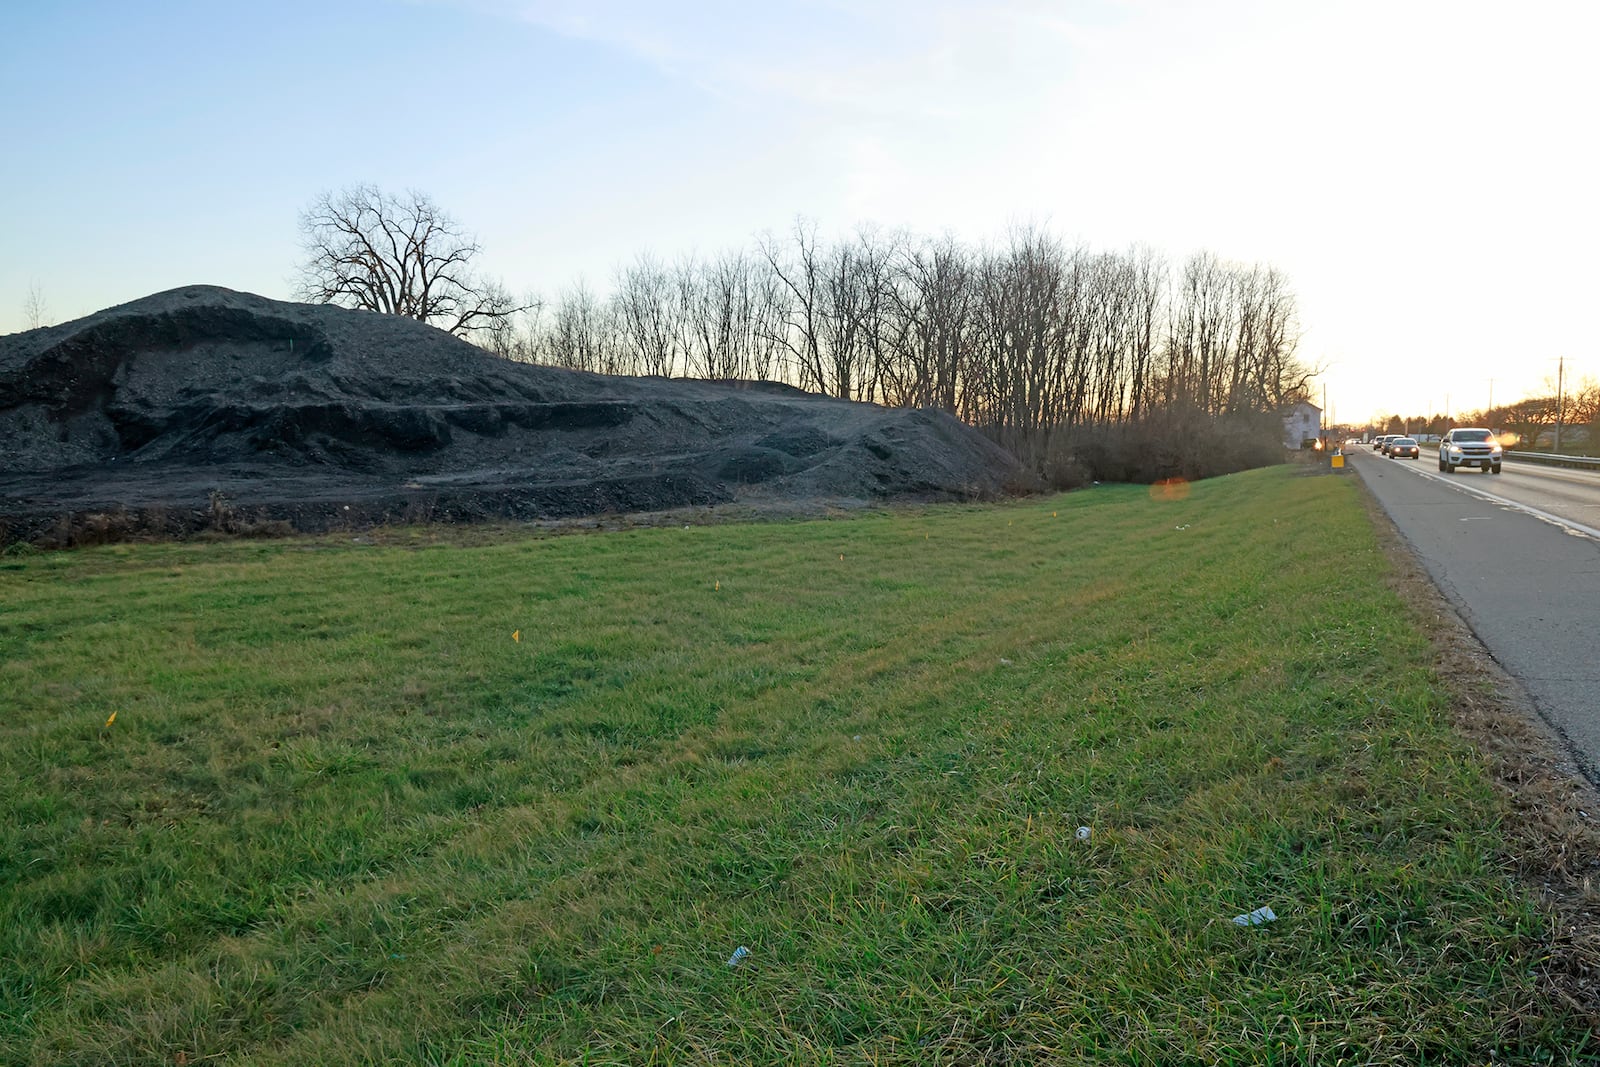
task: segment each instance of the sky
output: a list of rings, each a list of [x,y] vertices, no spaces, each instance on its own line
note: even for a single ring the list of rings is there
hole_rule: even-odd
[[[173,287],[201,282],[288,299],[303,255],[297,219],[317,195],[361,182],[426,193],[481,240],[480,266],[514,290],[553,299],[579,281],[604,293],[617,269],[646,253],[665,259],[742,247],[803,217],[842,237],[865,223],[982,243],[1030,222],[1099,252],[1151,246],[1176,266],[1197,250],[1284,271],[1299,299],[1301,358],[1323,371],[1315,387],[1338,422],[1359,423],[1379,413],[1462,413],[1544,390],[1561,363],[1569,380],[1600,374],[1591,310],[1600,289],[1600,62],[1600,4],[1579,0],[146,0],[3,0],[0,20],[0,334],[25,328],[36,301],[54,323]]]

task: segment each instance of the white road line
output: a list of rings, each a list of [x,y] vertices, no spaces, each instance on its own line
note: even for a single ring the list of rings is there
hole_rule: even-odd
[[[1420,476],[1497,503],[1566,529],[1574,533],[1600,541],[1600,530],[1498,495],[1462,482],[1454,476],[1444,476],[1418,469],[1414,472]]]

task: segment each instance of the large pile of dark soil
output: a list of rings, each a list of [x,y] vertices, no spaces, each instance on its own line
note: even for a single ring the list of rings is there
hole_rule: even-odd
[[[661,510],[742,500],[849,500],[977,498],[1000,494],[1020,476],[1013,457],[943,413],[891,409],[818,397],[780,385],[610,377],[505,361],[438,330],[408,319],[325,306],[285,303],[215,287],[195,286],[160,293],[65,324],[0,338],[0,539],[69,543],[109,524],[179,533],[209,526],[286,523],[304,531],[383,521],[455,521],[505,516],[524,519]]]

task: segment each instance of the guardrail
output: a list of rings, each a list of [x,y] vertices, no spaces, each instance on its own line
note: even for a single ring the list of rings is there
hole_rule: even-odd
[[[1600,469],[1600,458],[1536,453],[1508,450],[1503,453],[1504,460],[1524,461],[1541,465],[1560,466],[1584,469]]]

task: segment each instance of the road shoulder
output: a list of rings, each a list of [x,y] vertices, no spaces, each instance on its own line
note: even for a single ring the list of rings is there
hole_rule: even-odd
[[[1503,855],[1507,872],[1519,878],[1552,913],[1556,935],[1539,978],[1551,996],[1600,1025],[1600,791],[1583,773],[1566,739],[1544,719],[1522,685],[1502,669],[1432,579],[1418,557],[1369,488],[1357,477],[1360,494],[1390,564],[1392,586],[1409,608],[1432,644],[1435,671],[1450,693],[1454,724],[1483,753],[1485,769],[1508,806]]]

